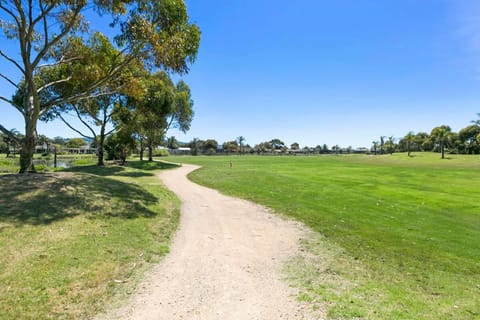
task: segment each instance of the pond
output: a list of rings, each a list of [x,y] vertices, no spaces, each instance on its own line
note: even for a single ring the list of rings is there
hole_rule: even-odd
[[[59,168],[69,168],[73,166],[74,159],[57,159],[57,165],[55,165]],[[54,160],[38,159],[36,159],[32,162],[34,162],[34,165],[41,165],[50,167],[54,167]]]

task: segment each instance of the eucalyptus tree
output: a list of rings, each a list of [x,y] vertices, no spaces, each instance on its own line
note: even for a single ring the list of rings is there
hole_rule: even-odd
[[[218,142],[214,139],[208,139],[203,141],[202,141],[200,145],[201,145],[202,152],[209,155],[212,155],[216,153],[218,148]]]
[[[272,150],[283,150],[281,149],[285,148],[285,143],[279,139],[277,138],[273,138],[275,139],[270,140],[270,142],[269,142],[271,146]]]
[[[126,104],[134,110],[133,120],[136,124],[136,136],[145,146],[148,150],[148,160],[153,162],[153,149],[158,146],[163,142],[165,135],[169,129],[175,128],[185,133],[189,130],[194,113],[193,110],[193,103],[189,86],[185,82],[181,80],[175,85],[170,78],[165,72],[159,72],[144,78],[141,86],[143,87],[142,94],[130,96]]]
[[[15,90],[21,90],[21,102],[1,95],[0,100],[10,104],[21,113],[24,119],[25,136],[21,141],[20,173],[34,171],[33,156],[35,148],[35,134],[38,120],[43,114],[56,105],[72,102],[98,95],[96,89],[102,86],[106,80],[113,79],[122,73],[123,69],[129,60],[138,59],[151,66],[183,73],[188,72],[189,66],[195,59],[199,44],[200,34],[198,27],[190,23],[184,1],[180,0],[115,0],[111,1],[65,0],[52,1],[48,0],[32,0],[28,1],[2,0],[0,4],[0,28],[6,37],[16,48],[9,50],[10,46],[1,45],[0,56],[16,70],[17,74],[0,72],[0,77]],[[68,83],[79,74],[56,72],[82,58],[82,51],[72,52],[67,50],[73,39],[78,42],[83,42],[84,34],[92,32],[91,25],[85,16],[99,14],[103,22],[108,22],[116,34],[113,38],[116,46],[125,58],[116,65],[101,79],[85,79],[83,89],[47,102],[42,102],[41,96],[55,85]],[[38,73],[50,70],[54,70],[50,75],[57,75],[45,81],[38,81]],[[7,129],[0,123],[0,132],[10,135]]]
[[[55,84],[41,96],[41,101],[53,100],[63,96],[70,96],[76,92],[83,90],[87,84],[104,79],[102,84],[92,91],[90,97],[58,104],[52,107],[42,115],[41,120],[48,121],[55,119],[59,119],[68,127],[83,137],[94,140],[97,148],[97,165],[104,165],[104,143],[106,138],[115,131],[122,122],[117,119],[122,112],[122,108],[125,108],[126,94],[131,94],[138,91],[137,79],[142,74],[146,74],[138,61],[129,59],[123,55],[111,44],[105,36],[99,33],[95,33],[88,40],[86,45],[80,42],[76,43],[77,50],[82,46],[83,59],[72,62],[64,73],[73,74],[82,74],[81,78],[72,77],[70,81],[66,83]],[[107,74],[118,64],[124,65],[122,73],[113,78],[105,79]],[[80,121],[75,126],[65,114],[72,114]]]
[[[445,157],[445,146],[448,142],[448,138],[452,135],[452,132],[450,127],[446,125],[436,127],[431,130],[431,135],[435,140],[438,144],[440,149],[441,154],[441,158],[444,159]]]
[[[461,129],[458,133],[459,139],[466,153],[470,154],[475,153],[479,153],[480,151],[479,144],[477,141],[477,137],[480,133],[480,125],[474,124]]]
[[[136,147],[136,141],[131,131],[131,127],[127,126],[124,126],[108,137],[105,142],[105,147],[107,154],[107,160],[121,160],[121,164],[125,164],[128,156],[133,152]]]
[[[227,141],[223,143],[223,149],[227,154],[231,153],[235,153],[239,151],[239,145],[237,140],[233,140],[231,141]]]
[[[87,146],[88,143],[83,139],[81,138],[76,137],[76,138],[69,139],[65,144],[65,147],[70,148],[79,148],[83,146]]]

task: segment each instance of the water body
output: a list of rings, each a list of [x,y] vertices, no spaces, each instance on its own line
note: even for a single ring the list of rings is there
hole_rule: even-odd
[[[60,168],[69,168],[73,166],[73,164],[74,160],[67,160],[61,159],[63,160],[57,160],[57,167]],[[41,165],[50,167],[54,167],[54,160],[37,159],[35,160],[34,161],[34,165]]]

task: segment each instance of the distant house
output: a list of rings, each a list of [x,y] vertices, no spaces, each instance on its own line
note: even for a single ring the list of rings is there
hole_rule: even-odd
[[[353,150],[353,153],[361,154],[364,153],[368,153],[369,151],[369,149],[365,147],[358,147],[360,148],[355,148],[357,149]]]
[[[39,145],[35,146],[35,153],[44,153],[51,152],[53,153],[55,151],[55,147],[53,145],[49,145],[43,144],[44,145]]]
[[[190,155],[191,153],[191,148],[187,147],[179,147],[181,148],[173,149],[168,149],[169,154],[174,155]]]

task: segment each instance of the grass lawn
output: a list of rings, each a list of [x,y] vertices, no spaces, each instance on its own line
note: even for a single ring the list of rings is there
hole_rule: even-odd
[[[160,170],[172,166],[163,164],[132,162],[128,167],[118,166],[96,167],[92,166],[78,167],[61,172],[26,175],[0,175],[0,319],[86,319],[99,312],[130,292],[148,266],[167,253],[170,238],[178,223],[179,211],[179,202],[173,194],[165,189],[155,175]]]
[[[195,163],[205,166],[189,176],[192,180],[234,196],[245,198],[271,207],[277,212],[301,220],[320,234],[317,241],[308,240],[306,245],[311,252],[323,252],[325,260],[315,262],[323,266],[300,261],[290,272],[302,289],[299,299],[326,306],[331,319],[480,319],[480,156],[453,156],[442,161],[438,154],[418,153],[410,158],[405,154],[377,156],[356,155],[352,156],[312,156],[308,157],[280,156],[190,157],[169,157],[169,161]]]

